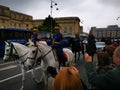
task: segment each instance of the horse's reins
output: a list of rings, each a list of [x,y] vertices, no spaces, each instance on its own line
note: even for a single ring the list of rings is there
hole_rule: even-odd
[[[31,59],[35,60],[35,65],[37,61],[36,57],[39,50],[42,54],[42,52],[38,46],[34,46],[38,48],[37,49],[35,53],[35,56],[33,58],[29,57],[26,58],[28,59],[30,59],[33,60]],[[51,48],[47,53],[40,57],[39,56],[40,61],[42,59],[49,54],[52,50]]]

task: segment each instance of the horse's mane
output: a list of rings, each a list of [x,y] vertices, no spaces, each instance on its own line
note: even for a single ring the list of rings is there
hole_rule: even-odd
[[[39,42],[38,44],[43,47],[47,49],[51,49],[51,47],[44,43]]]
[[[21,55],[25,53],[28,49],[28,47],[19,43],[13,42],[12,42],[16,50],[20,52]]]

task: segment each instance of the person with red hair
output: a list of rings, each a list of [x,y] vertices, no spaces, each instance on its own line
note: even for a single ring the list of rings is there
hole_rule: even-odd
[[[78,71],[75,67],[71,66],[73,67],[65,67],[61,70],[60,70],[55,78],[53,88],[53,90],[83,90],[82,82],[81,82]]]

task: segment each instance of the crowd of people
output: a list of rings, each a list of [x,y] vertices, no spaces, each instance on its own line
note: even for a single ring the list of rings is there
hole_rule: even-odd
[[[88,41],[86,44],[86,51],[85,55],[83,59],[85,59],[86,63],[85,62],[85,67],[87,75],[88,80],[91,86],[91,88],[87,88],[84,84],[79,74],[80,72],[73,66],[69,67],[65,67],[65,61],[66,61],[64,57],[63,48],[61,44],[62,38],[63,40],[63,36],[60,32],[60,30],[57,26],[57,28],[55,28],[55,33],[52,38],[53,42],[52,43],[52,48],[56,48],[59,53],[60,63],[64,66],[57,74],[54,78],[54,81],[52,90],[120,90],[120,70],[120,47],[116,43],[112,43],[108,40],[106,43],[106,47],[102,50],[98,52],[96,52],[95,39],[93,35],[91,34],[90,33],[88,37]],[[76,35],[75,41],[78,42],[79,47],[73,45],[76,45],[74,44],[74,40],[72,40],[72,48],[73,53],[77,51],[78,52],[83,49],[83,45],[81,43],[80,39],[78,35]],[[38,31],[37,30],[33,30],[34,34],[33,33],[32,40],[35,41],[40,40],[40,36],[38,35],[37,34]],[[94,54],[98,55],[97,56],[97,62],[96,66],[94,66],[93,61]],[[76,47],[78,48],[76,50],[75,46]]]

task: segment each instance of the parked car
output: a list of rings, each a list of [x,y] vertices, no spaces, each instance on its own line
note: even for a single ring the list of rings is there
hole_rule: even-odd
[[[97,51],[102,50],[103,50],[106,45],[105,46],[105,42],[96,42],[96,47]]]
[[[64,37],[61,43],[62,43],[63,47],[70,47],[71,39],[76,37],[75,36],[75,35],[68,34],[64,34]]]

